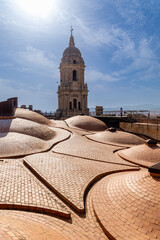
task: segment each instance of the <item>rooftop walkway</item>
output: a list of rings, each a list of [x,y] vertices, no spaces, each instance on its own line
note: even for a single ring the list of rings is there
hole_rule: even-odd
[[[136,148],[142,148],[145,152],[144,141],[133,135],[126,135],[126,139],[121,133],[103,131],[99,129],[105,124],[98,122],[96,132],[91,128],[96,122],[90,125],[87,123],[84,128],[82,122],[77,126],[77,120],[69,121],[70,125],[65,121],[49,121],[38,115],[23,112],[16,110],[18,115],[8,126],[4,119],[0,121],[0,125],[1,137],[0,148],[2,156],[0,156],[0,240],[49,240],[53,239],[60,240],[103,240],[107,239],[128,240],[148,239],[153,240],[160,239],[160,178],[151,176],[147,168],[141,167],[141,160],[139,163],[133,156],[132,161],[121,157],[121,152]],[[38,144],[42,141],[42,147],[33,144]],[[149,154],[150,158],[152,158],[152,153]],[[87,120],[84,121],[92,121],[91,118]],[[17,134],[21,134],[21,142],[19,135]],[[5,140],[5,146],[2,144]],[[159,161],[157,157],[156,162]]]

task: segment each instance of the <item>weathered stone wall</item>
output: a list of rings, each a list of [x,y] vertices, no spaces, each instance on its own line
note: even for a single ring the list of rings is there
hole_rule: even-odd
[[[147,136],[157,140],[160,141],[160,125],[155,124],[139,123],[132,123],[120,122],[120,128],[121,128],[126,131],[129,132],[140,134],[143,134]]]

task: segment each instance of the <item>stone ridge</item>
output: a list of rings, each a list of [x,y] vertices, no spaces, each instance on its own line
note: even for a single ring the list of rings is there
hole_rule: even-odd
[[[140,170],[136,167],[126,166],[127,165],[110,164],[92,161],[89,161],[84,159],[66,156],[61,155],[52,153],[46,153],[42,154],[36,154],[25,158],[24,162],[30,170],[34,172],[34,174],[40,178],[42,182],[45,182],[51,189],[57,193],[69,204],[78,212],[84,212],[84,199],[85,193],[89,186],[99,178],[108,174],[114,173],[119,171],[134,170]]]
[[[67,207],[52,193],[32,175],[22,164],[22,163],[15,159],[8,159],[1,161],[0,168],[0,209],[16,209],[28,211],[32,211],[60,216],[66,218],[70,218],[70,214]]]

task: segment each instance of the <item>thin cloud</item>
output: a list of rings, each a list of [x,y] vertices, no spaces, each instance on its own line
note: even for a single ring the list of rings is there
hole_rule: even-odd
[[[19,60],[18,58],[19,63],[23,65],[24,66],[21,70],[22,72],[25,71],[31,72],[42,73],[56,77],[60,76],[59,75],[58,67],[57,62],[55,56],[46,54],[44,51],[38,49],[31,46],[27,46],[25,51],[19,53]]]
[[[110,76],[111,75],[101,73],[101,72],[94,70],[87,70],[86,72],[86,76],[87,82],[98,82],[103,81],[110,82],[114,82],[119,80],[118,78]]]
[[[128,75],[132,76],[133,81],[141,80],[145,80],[147,81],[151,79],[154,80],[154,79],[157,80],[157,78],[160,78],[160,66],[159,59],[156,55],[155,51],[152,46],[152,39],[146,40],[148,39],[143,39],[139,44],[139,45],[136,50],[134,58],[133,58],[131,63],[126,66],[127,67],[123,69],[116,73],[113,74],[121,79],[121,78]]]

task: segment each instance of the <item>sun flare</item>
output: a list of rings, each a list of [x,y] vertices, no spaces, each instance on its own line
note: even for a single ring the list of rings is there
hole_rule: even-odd
[[[17,2],[21,8],[30,14],[36,16],[40,17],[45,18],[49,15],[52,10],[54,2],[54,0],[17,0]]]

